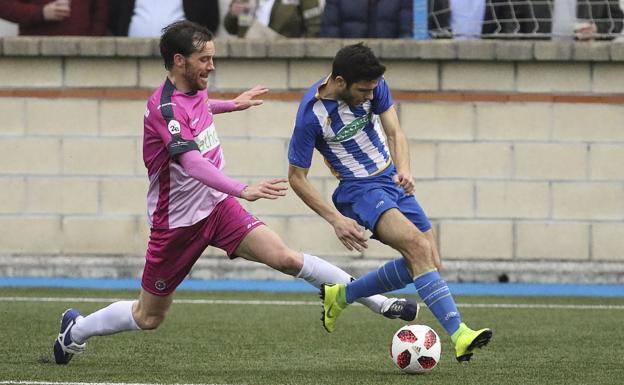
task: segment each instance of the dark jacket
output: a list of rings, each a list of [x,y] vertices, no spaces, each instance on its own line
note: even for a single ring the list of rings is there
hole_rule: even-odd
[[[104,35],[106,31],[106,21],[107,17],[106,0],[89,0],[73,1],[71,4],[71,16],[65,20],[59,21],[45,21],[43,18],[42,7],[53,0],[0,0],[0,18],[19,24],[19,35],[57,35],[64,36],[68,35],[81,36],[97,36]]]
[[[206,27],[215,34],[219,25],[219,15],[218,0],[183,0],[183,8],[187,20],[195,22]],[[134,0],[109,0],[109,10],[108,31],[111,35],[118,36],[127,36],[131,19],[133,15],[135,2]]]
[[[413,0],[327,0],[322,18],[321,31],[321,37],[348,38],[411,38],[413,34]]]

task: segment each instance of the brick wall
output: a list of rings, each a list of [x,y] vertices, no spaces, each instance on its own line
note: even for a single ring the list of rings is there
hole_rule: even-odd
[[[368,42],[388,67],[387,75],[412,152],[412,170],[417,179],[417,196],[433,220],[451,279],[495,280],[501,273],[512,273],[512,279],[551,281],[583,279],[599,282],[622,282],[618,272],[624,264],[624,85],[624,44],[606,43],[494,42],[422,42],[381,40]],[[88,276],[113,275],[139,275],[148,232],[144,215],[147,180],[141,158],[142,118],[146,98],[165,76],[154,39],[17,38],[1,39],[0,50],[0,224],[0,275],[60,275],[58,267],[70,261],[88,266],[73,274]],[[331,58],[345,40],[289,40],[272,43],[233,40],[217,42],[217,69],[210,81],[215,96],[228,97],[259,82],[274,91],[262,107],[216,117],[216,122],[228,162],[227,174],[246,181],[287,175],[286,151],[301,90],[330,71]],[[358,273],[397,253],[373,240],[364,254],[348,253],[336,239],[330,226],[315,216],[292,192],[284,200],[244,203],[249,209],[267,222],[294,248],[324,256]],[[199,277],[212,277],[232,270],[221,252],[211,249],[194,274]],[[328,200],[336,183],[317,156],[311,171],[312,181]],[[235,275],[265,276],[268,272],[236,261]],[[549,266],[554,262],[568,265],[566,277],[558,270],[526,274],[534,266]],[[106,261],[109,268],[104,270],[96,261]]]

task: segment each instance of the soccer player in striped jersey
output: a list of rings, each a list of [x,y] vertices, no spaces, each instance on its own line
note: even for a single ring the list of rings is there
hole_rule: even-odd
[[[493,334],[490,329],[472,330],[463,322],[447,285],[438,272],[441,264],[430,222],[414,196],[415,184],[411,174],[407,139],[400,126],[389,88],[383,77],[385,69],[369,48],[360,43],[343,47],[335,56],[330,75],[319,80],[304,94],[298,110],[288,153],[290,186],[306,204],[333,226],[336,234],[347,249],[361,251],[368,246],[363,228],[370,230],[375,238],[395,249],[402,256],[347,284],[327,284],[320,289],[323,302],[323,325],[328,332],[334,331],[336,319],[345,307],[359,298],[392,291],[413,283],[418,293],[451,338],[455,346],[457,361],[470,361],[474,348],[486,345]],[[333,174],[341,181],[332,196],[335,208],[326,203],[307,178],[314,149],[318,150]]]
[[[339,268],[315,256],[301,253],[288,248],[275,232],[243,208],[236,198],[252,201],[260,199],[276,199],[285,195],[285,178],[278,178],[247,185],[229,177],[223,173],[225,161],[213,118],[214,114],[243,110],[263,103],[255,98],[267,93],[266,87],[255,87],[230,101],[210,100],[207,92],[208,76],[214,69],[215,46],[210,30],[189,21],[179,21],[165,28],[159,45],[168,74],[166,79],[148,100],[144,121],[143,155],[150,182],[147,198],[150,234],[138,301],[119,301],[84,317],[75,308],[63,312],[59,333],[53,346],[56,364],[68,364],[75,354],[83,353],[88,338],[126,331],[155,329],[163,322],[172,303],[175,290],[207,247],[214,246],[224,250],[230,258],[239,257],[264,264],[279,271],[302,279],[318,289],[325,282],[350,282],[351,276]],[[388,318],[399,318],[410,321],[416,318],[419,306],[413,301],[377,295],[360,300],[369,309]]]

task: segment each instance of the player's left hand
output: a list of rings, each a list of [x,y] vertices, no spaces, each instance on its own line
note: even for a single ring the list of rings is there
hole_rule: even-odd
[[[286,195],[286,190],[289,188],[284,184],[287,183],[287,179],[283,178],[275,178],[273,179],[265,180],[258,183],[249,185],[242,190],[240,198],[250,201],[254,201],[260,199],[269,199],[273,200]]]
[[[397,173],[393,178],[396,185],[400,186],[404,189],[406,193],[411,195],[414,193],[415,187],[414,180],[412,176],[408,174],[404,173]]]
[[[239,111],[247,109],[253,106],[257,106],[262,104],[264,100],[253,99],[269,92],[268,88],[258,85],[244,92],[232,100],[235,104],[234,111]]]

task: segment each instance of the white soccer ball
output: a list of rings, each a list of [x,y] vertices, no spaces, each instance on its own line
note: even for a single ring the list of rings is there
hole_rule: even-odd
[[[396,332],[392,340],[390,350],[390,354],[393,361],[402,371],[411,374],[428,372],[435,368],[440,359],[441,351],[441,346],[440,339],[436,332],[429,326],[417,324],[411,324],[403,327]]]

